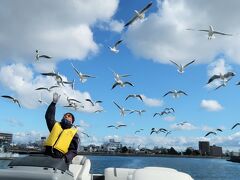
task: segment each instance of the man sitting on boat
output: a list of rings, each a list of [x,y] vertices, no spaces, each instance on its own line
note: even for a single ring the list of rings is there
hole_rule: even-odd
[[[73,114],[68,112],[64,114],[62,119],[60,123],[55,120],[55,116],[56,104],[60,97],[61,96],[54,92],[53,96],[53,100],[51,104],[49,106],[46,112],[45,117],[48,128],[50,132],[50,134],[47,139],[44,145],[46,149],[45,150],[45,154],[51,156],[55,158],[62,158],[67,163],[71,163],[72,159],[77,155],[77,151],[79,142],[79,137],[77,133],[77,129],[72,126],[73,122],[74,124],[75,119]]]

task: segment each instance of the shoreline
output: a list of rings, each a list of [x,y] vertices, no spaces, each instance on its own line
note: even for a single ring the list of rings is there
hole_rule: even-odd
[[[201,158],[206,159],[210,158],[215,159],[228,159],[231,157],[223,156],[209,156],[191,155],[179,155],[161,154],[154,154],[136,153],[116,153],[98,152],[78,152],[78,155],[89,156],[114,156],[131,157],[161,157],[178,158]],[[15,153],[27,155],[36,154],[43,154],[43,152],[29,151],[28,152],[24,151],[18,151],[20,152],[15,152]],[[15,157],[0,157],[0,160],[10,160],[14,158]]]
[[[178,158],[201,158],[206,159],[204,158],[221,159],[228,159],[229,157],[224,156],[220,157],[216,156],[203,156],[187,155],[176,155],[160,154],[143,154],[127,153],[99,153],[95,152],[93,153],[85,152],[81,152],[79,153],[78,154],[78,155],[95,156],[121,156],[132,157],[130,156],[135,157],[161,157]]]

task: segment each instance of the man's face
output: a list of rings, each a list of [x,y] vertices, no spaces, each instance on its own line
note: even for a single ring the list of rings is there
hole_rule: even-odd
[[[68,114],[63,115],[65,116],[63,117],[72,123],[72,115],[67,113]]]

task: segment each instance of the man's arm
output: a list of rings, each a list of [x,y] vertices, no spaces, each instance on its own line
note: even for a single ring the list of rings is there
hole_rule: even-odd
[[[46,121],[49,131],[51,131],[55,123],[56,123],[55,116],[56,103],[52,102],[49,106],[46,112],[45,117]]]
[[[78,134],[76,134],[73,138],[68,150],[68,151],[65,156],[65,159],[66,163],[70,163],[72,160],[77,154],[78,145],[80,140]]]

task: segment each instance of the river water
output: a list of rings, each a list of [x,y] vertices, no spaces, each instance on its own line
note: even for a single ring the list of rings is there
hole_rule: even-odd
[[[110,167],[115,167],[136,168],[140,168],[148,166],[167,167],[176,169],[176,170],[184,172],[190,174],[194,179],[205,180],[240,180],[240,163],[235,163],[227,161],[224,159],[197,158],[188,158],[166,157],[133,157],[111,156],[87,156],[91,161],[91,173],[103,173],[105,168]],[[0,168],[6,168],[10,161],[4,160],[0,160]]]

